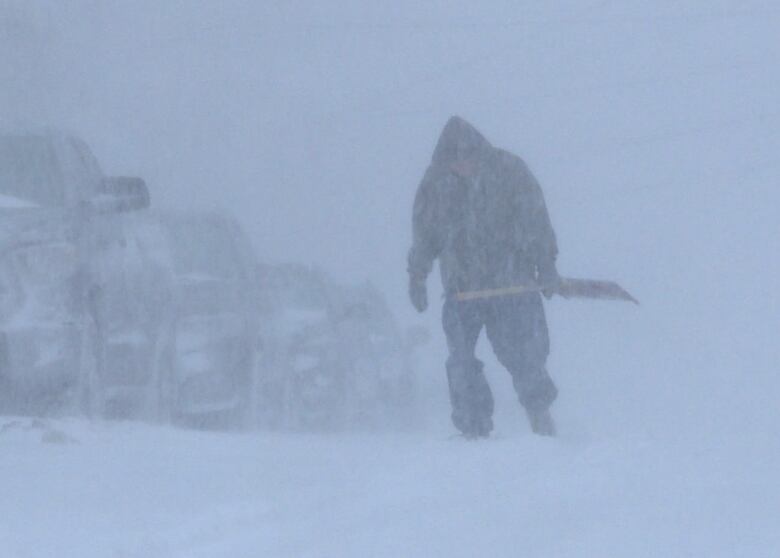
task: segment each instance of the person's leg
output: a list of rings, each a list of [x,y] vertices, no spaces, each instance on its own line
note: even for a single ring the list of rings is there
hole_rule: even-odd
[[[487,334],[497,358],[509,370],[519,400],[527,412],[533,429],[537,433],[550,435],[554,434],[554,426],[548,410],[557,396],[557,390],[546,369],[546,360],[549,353],[549,337],[541,298],[538,294],[510,297],[498,298],[492,301],[490,311],[486,319]]]
[[[449,355],[446,364],[453,423],[464,435],[471,437],[488,436],[492,429],[493,397],[483,372],[483,364],[475,356],[474,351],[483,323],[483,302],[460,302],[449,299],[444,304],[442,320],[449,351]]]

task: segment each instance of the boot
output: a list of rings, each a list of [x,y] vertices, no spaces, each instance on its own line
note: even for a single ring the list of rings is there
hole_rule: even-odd
[[[473,428],[472,433],[475,438],[486,438],[490,437],[491,432],[493,429],[493,424],[491,416],[483,416],[473,421]]]
[[[493,429],[493,423],[491,417],[471,417],[467,424],[459,423],[458,429],[461,430],[461,434],[465,439],[474,440],[484,438],[489,438],[490,434]]]
[[[537,435],[553,437],[556,435],[556,429],[554,421],[549,410],[550,409],[534,410],[525,409],[527,414],[532,431]]]

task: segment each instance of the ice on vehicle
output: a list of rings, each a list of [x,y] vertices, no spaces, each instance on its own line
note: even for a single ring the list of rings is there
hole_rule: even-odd
[[[114,179],[104,176],[90,150],[82,140],[61,132],[0,134],[0,195],[2,199],[0,233],[0,412],[87,412],[89,405],[85,397],[85,377],[93,363],[97,361],[89,300],[98,287],[91,271],[110,238],[117,235],[122,215],[131,207],[116,205],[115,211],[99,212],[96,197],[120,200],[111,187]],[[125,192],[123,200],[141,210],[148,202],[148,191],[138,178]]]

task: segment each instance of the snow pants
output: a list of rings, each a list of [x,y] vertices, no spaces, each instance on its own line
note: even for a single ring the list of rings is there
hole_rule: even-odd
[[[557,397],[557,390],[545,367],[549,349],[549,338],[541,296],[537,293],[518,296],[505,296],[478,300],[458,301],[449,296],[445,301],[442,320],[449,351],[446,365],[453,423],[463,433],[470,436],[487,436],[492,429],[493,397],[483,372],[483,363],[475,357],[475,349],[483,325],[498,361],[510,372],[519,401],[528,411],[546,410]]]

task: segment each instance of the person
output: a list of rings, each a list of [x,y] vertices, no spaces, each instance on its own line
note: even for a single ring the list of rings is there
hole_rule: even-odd
[[[476,344],[483,326],[499,362],[510,372],[520,404],[525,408],[533,433],[554,436],[555,426],[549,409],[557,395],[557,389],[547,371],[546,362],[549,352],[549,338],[541,295],[537,292],[459,300],[457,294],[533,284],[545,286],[544,295],[550,298],[560,280],[556,268],[557,245],[540,186],[524,162],[517,156],[492,146],[476,129],[462,118],[454,116],[446,123],[416,194],[413,209],[413,243],[408,255],[409,295],[415,309],[421,313],[428,307],[426,279],[438,258],[445,297],[442,319],[449,352],[446,365],[453,424],[467,438],[488,437],[493,428],[493,397],[483,371],[483,363],[475,357]]]

